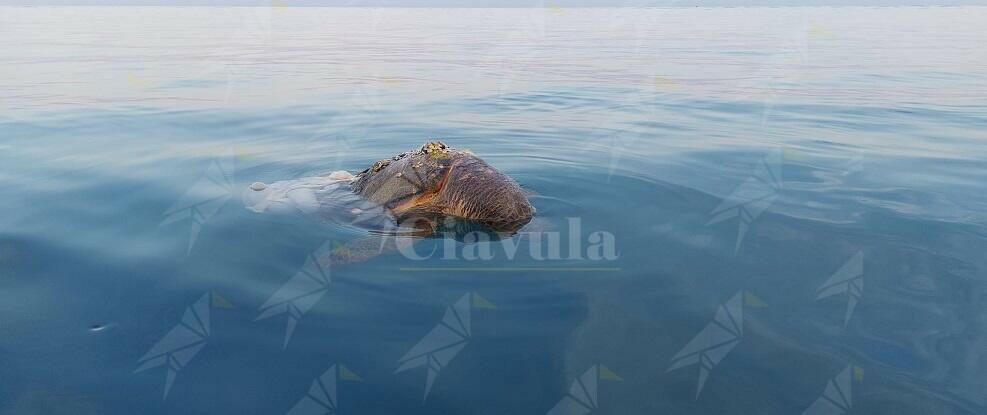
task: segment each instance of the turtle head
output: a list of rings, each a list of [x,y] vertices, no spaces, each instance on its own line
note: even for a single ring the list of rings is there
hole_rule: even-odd
[[[530,203],[520,186],[513,180],[468,151],[454,151],[452,163],[434,203],[446,214],[474,221],[487,226],[495,232],[514,233],[531,220],[535,212],[535,208]]]
[[[495,232],[514,233],[531,219],[535,211],[516,182],[468,151],[452,149],[440,141],[432,141],[424,144],[420,150],[406,153],[380,161],[358,175],[352,185],[355,192],[371,201],[385,205],[401,220],[432,218],[439,216],[451,216],[471,220],[488,227]]]

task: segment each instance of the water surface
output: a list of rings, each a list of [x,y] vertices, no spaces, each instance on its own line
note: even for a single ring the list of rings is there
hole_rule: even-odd
[[[0,414],[323,413],[326,406],[348,414],[437,413],[756,413],[983,413],[987,408],[987,192],[985,8],[412,9],[39,7],[0,9],[0,305]],[[518,248],[429,238],[413,247],[424,260],[394,252],[330,269],[315,267],[312,257],[366,237],[366,229],[308,214],[260,214],[246,208],[241,196],[251,183],[298,179],[336,170],[356,171],[434,138],[474,152],[527,188],[539,214],[530,231],[507,240]],[[616,256],[592,249],[611,234]],[[491,247],[492,259],[470,259],[480,246]],[[553,231],[558,234],[558,259],[549,250]]]

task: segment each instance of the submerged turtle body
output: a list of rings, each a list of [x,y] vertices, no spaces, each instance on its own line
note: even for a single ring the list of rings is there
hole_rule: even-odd
[[[389,209],[401,223],[410,223],[417,227],[428,227],[434,231],[437,221],[443,217],[453,217],[471,220],[484,225],[497,232],[513,233],[530,221],[535,211],[516,182],[497,170],[469,151],[451,149],[440,141],[426,143],[419,151],[409,152],[376,162],[372,166],[358,174],[351,185],[353,191],[368,201],[382,205]]]

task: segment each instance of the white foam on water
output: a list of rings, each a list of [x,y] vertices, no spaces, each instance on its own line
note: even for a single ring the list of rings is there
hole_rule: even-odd
[[[256,182],[250,185],[243,193],[243,200],[246,208],[256,213],[291,214],[303,213],[317,220],[371,230],[391,229],[394,225],[394,218],[385,206],[366,200],[352,191],[349,185],[356,177],[345,171],[335,171],[329,174],[268,183]]]
[[[342,184],[347,184],[353,180],[354,176],[347,171],[335,171],[327,175],[307,177],[265,184],[261,182],[255,182],[242,194],[246,208],[257,213],[270,212],[289,212],[297,210],[307,213],[317,212],[321,205],[318,195]]]

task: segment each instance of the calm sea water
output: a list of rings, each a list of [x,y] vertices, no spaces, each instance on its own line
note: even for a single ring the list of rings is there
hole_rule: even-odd
[[[275,7],[265,8],[0,8],[0,371],[0,414],[395,414],[702,414],[921,414],[987,412],[987,135],[987,8],[462,9],[324,9]],[[335,170],[355,171],[434,138],[473,151],[529,189],[539,216],[525,232],[506,241],[474,244],[434,237],[412,246],[416,255],[388,252],[357,263],[320,269],[311,258],[367,238],[368,231],[340,220],[337,212],[254,213],[240,199],[249,184],[310,177]],[[492,258],[471,259],[488,247]]]

